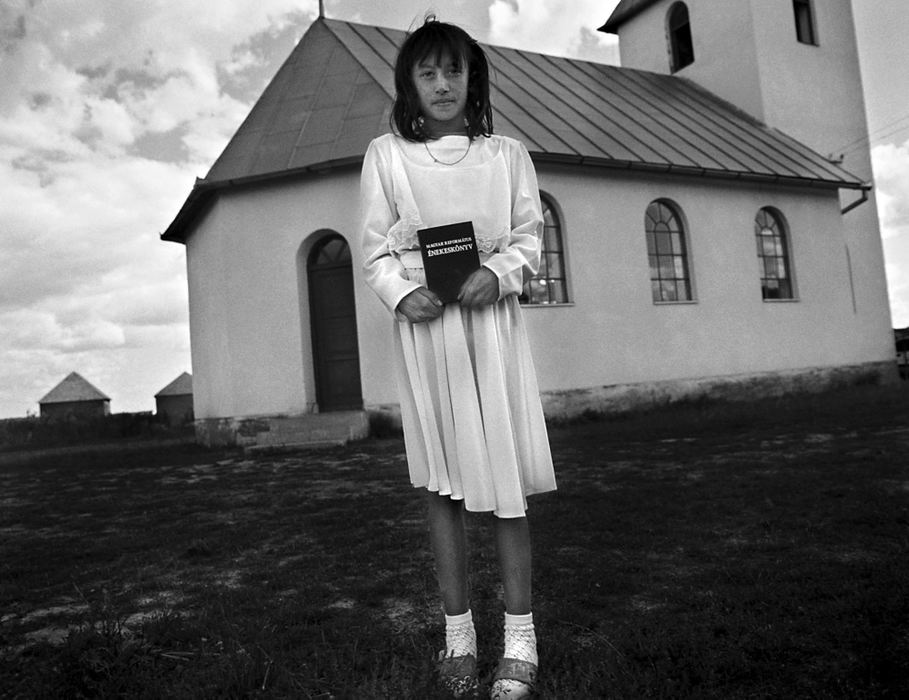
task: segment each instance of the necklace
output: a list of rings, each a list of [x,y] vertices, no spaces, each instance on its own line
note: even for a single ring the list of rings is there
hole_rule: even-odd
[[[426,141],[423,142],[424,147],[434,162],[440,164],[448,166],[452,166],[457,164],[464,160],[469,152],[472,142],[469,138],[467,148],[465,151],[457,160],[450,162],[439,160],[431,151]]]

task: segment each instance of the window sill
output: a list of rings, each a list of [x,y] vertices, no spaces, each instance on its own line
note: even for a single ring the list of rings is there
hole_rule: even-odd
[[[556,303],[522,303],[519,305],[523,308],[557,308],[574,307],[576,303],[572,302],[560,302]]]
[[[652,302],[654,306],[666,306],[689,305],[697,305],[699,300],[691,300],[664,301],[654,301]]]
[[[774,304],[780,304],[797,303],[801,300],[797,298],[791,298],[787,299],[762,299],[763,303]]]

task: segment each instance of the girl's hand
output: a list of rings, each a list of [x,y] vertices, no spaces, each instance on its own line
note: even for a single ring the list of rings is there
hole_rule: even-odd
[[[470,275],[462,286],[458,298],[461,305],[468,307],[478,307],[495,303],[499,297],[499,283],[498,278],[489,268],[481,267]]]
[[[436,294],[425,287],[420,287],[407,295],[398,304],[397,311],[404,315],[410,323],[420,323],[432,320],[440,316],[443,311],[443,304]]]

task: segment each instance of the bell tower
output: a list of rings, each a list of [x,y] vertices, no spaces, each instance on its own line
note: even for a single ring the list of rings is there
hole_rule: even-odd
[[[872,175],[867,140],[867,125],[851,4],[850,0],[622,0],[601,30],[619,35],[622,66],[676,75],[689,79],[772,127],[781,130],[835,161],[845,154],[842,167],[870,183]]]
[[[622,66],[678,76],[698,84],[767,125],[788,134],[870,184],[872,172],[866,115],[851,0],[621,0],[600,30],[618,35]],[[845,256],[858,330],[870,349],[885,358],[893,354],[893,336],[879,223],[873,190],[866,193],[840,192],[840,203],[844,227]],[[828,231],[816,230],[810,235],[832,235]]]

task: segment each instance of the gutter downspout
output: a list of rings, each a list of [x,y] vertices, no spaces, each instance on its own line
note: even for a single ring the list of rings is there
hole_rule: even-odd
[[[868,193],[872,186],[869,184],[864,184],[861,189],[861,197],[847,205],[847,206],[841,209],[841,215],[844,215],[850,211],[867,202],[869,198]]]

